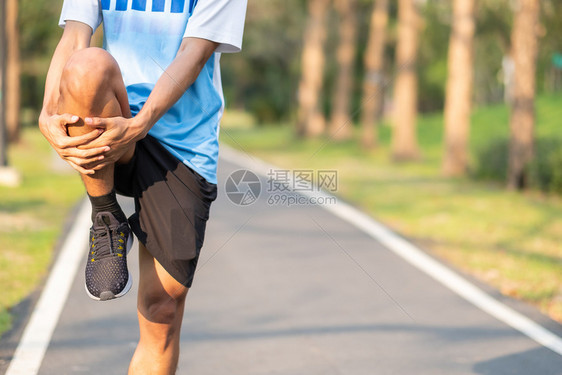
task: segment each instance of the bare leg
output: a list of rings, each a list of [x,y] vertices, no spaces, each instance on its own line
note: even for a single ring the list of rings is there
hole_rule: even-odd
[[[118,116],[131,117],[125,88],[118,65],[111,55],[103,49],[97,48],[87,48],[74,53],[65,66],[61,79],[58,113],[69,113],[79,116],[80,120],[73,126],[68,127],[69,136],[76,136],[89,132],[93,129],[84,123],[84,118],[89,116],[106,117],[113,117]],[[110,165],[91,175],[81,175],[87,191],[91,196],[99,196],[107,194],[112,190],[114,185],[113,176],[114,165]],[[134,147],[125,154],[124,158],[131,159]]]
[[[144,374],[157,375],[164,375],[175,374],[179,356],[179,349],[180,333],[183,316],[185,301],[188,289],[178,282],[171,276],[164,269],[152,256],[143,245],[139,243],[139,261],[140,273],[138,303],[138,314],[140,333],[140,339],[129,368],[129,375],[140,375]]]
[[[173,279],[142,245],[139,246],[140,273],[138,303],[138,313],[140,332],[140,340],[130,365],[129,374],[139,375],[144,374],[175,374],[179,356],[179,339],[185,301],[188,289]],[[76,126],[69,127],[69,135],[75,136],[89,132],[93,129],[83,122],[84,117],[92,116],[103,117],[112,117],[116,116],[131,117],[126,92],[117,63],[106,51],[98,48],[88,48],[79,51],[72,56],[65,67],[61,80],[61,93],[58,112],[78,115],[81,119]],[[90,196],[102,196],[112,191],[114,185],[113,174],[114,166],[110,165],[91,175],[81,175]],[[127,162],[133,156],[134,147],[124,155],[120,162]]]

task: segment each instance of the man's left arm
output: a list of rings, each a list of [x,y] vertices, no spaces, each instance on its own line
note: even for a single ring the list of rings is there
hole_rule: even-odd
[[[188,37],[183,39],[177,54],[172,62],[157,81],[145,104],[136,116],[129,119],[121,117],[105,118],[86,118],[85,122],[90,125],[107,129],[98,139],[89,144],[88,147],[97,147],[110,146],[112,150],[105,154],[104,160],[92,169],[97,170],[120,159],[127,145],[144,138],[155,123],[174,105],[197,78],[204,66],[219,44],[202,38]]]
[[[157,82],[149,97],[137,115],[133,120],[133,127],[138,127],[142,138],[147,134],[149,129],[172,107],[195,81],[203,68],[219,44],[209,40],[198,38],[184,38],[176,57]]]

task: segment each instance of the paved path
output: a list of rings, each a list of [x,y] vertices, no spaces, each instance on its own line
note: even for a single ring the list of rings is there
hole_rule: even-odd
[[[182,351],[178,374],[209,375],[231,375],[277,374],[282,375],[471,374],[562,375],[562,357],[480,310],[399,257],[357,228],[317,206],[270,206],[264,193],[254,205],[242,207],[232,204],[223,192],[224,182],[229,174],[240,167],[222,160],[219,170],[220,191],[218,199],[213,206],[205,244],[193,287],[189,292],[182,335]],[[43,375],[76,374],[124,374],[138,338],[135,304],[136,288],[124,298],[105,303],[95,302],[86,297],[83,285],[83,272],[80,268],[39,371]],[[138,280],[135,248],[129,257],[134,279]],[[127,210],[131,210],[131,201],[126,201]]]

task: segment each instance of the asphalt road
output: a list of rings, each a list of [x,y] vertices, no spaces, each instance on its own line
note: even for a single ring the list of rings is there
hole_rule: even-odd
[[[265,191],[252,205],[240,206],[230,202],[224,191],[224,183],[231,172],[241,168],[222,159],[219,169],[219,197],[213,205],[205,243],[193,286],[188,295],[181,342],[181,355],[178,374],[211,375],[246,375],[271,374],[286,375],[465,374],[562,375],[562,357],[480,310],[388,250],[354,226],[315,205],[272,205]],[[136,287],[122,299],[102,303],[90,300],[84,292],[82,267],[80,268],[39,371],[43,375],[78,374],[125,374],[138,337],[136,310]],[[129,255],[134,280],[138,280],[136,248]],[[132,209],[131,201],[123,201],[128,210]]]

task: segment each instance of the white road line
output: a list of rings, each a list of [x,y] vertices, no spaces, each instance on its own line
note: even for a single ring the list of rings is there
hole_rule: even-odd
[[[75,275],[87,248],[87,231],[90,224],[90,205],[85,199],[77,215],[76,220],[72,226],[60,252],[43,291],[26,327],[9,367],[5,375],[34,375],[38,372],[55,328],[73,282]]]
[[[382,244],[388,249],[477,307],[558,354],[562,356],[562,338],[523,315],[495,299],[447,267],[430,257],[414,245],[399,236],[367,215],[339,200],[336,204],[318,204],[323,208],[344,220],[352,224]],[[254,158],[251,158],[243,153],[221,144],[221,157],[226,160],[232,162],[263,176],[267,176],[271,170],[285,170]],[[315,198],[317,202],[330,202],[333,196],[323,191],[298,191],[299,194]]]

